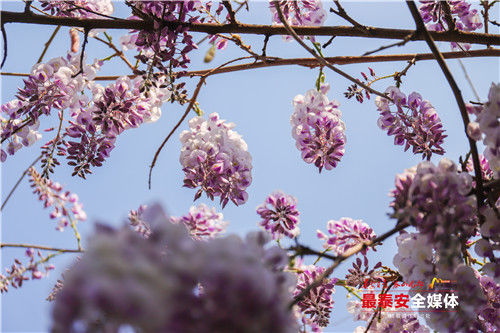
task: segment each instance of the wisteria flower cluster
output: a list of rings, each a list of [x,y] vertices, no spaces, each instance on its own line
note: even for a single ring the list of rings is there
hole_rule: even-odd
[[[93,96],[91,105],[87,109],[82,109],[74,115],[74,119],[70,121],[70,125],[66,130],[65,135],[77,140],[68,142],[68,164],[74,167],[73,175],[77,175],[84,178],[86,174],[91,173],[90,166],[100,166],[114,148],[117,136],[125,130],[138,127],[144,122],[150,122],[158,120],[161,114],[160,105],[171,97],[170,91],[163,77],[155,85],[150,86],[147,92],[142,89],[144,84],[143,78],[139,77],[132,80],[127,77],[122,77],[106,87],[95,84],[92,88]]]
[[[465,31],[473,31],[479,29],[483,26],[482,22],[482,18],[477,9],[471,9],[471,4],[464,0],[452,0],[447,2],[449,7],[451,16],[457,29]],[[445,11],[443,2],[434,0],[420,0],[421,5],[419,8],[420,13],[424,22],[429,30],[438,31],[445,31],[451,28],[445,18]],[[466,49],[470,49],[470,44],[463,44],[451,43],[453,48],[462,47]]]
[[[31,279],[34,280],[38,280],[48,275],[50,271],[54,269],[54,265],[46,263],[53,255],[44,256],[40,251],[36,251],[31,248],[25,250],[25,255],[28,259],[28,264],[23,264],[19,259],[15,259],[13,264],[10,267],[6,268],[6,275],[0,274],[0,292],[3,293],[8,291],[8,287],[11,286],[15,288],[20,288],[23,284],[23,282]],[[40,270],[42,266],[44,270]],[[28,275],[31,274],[31,277]]]
[[[126,326],[149,332],[167,331],[173,332],[297,332],[296,322],[287,306],[290,299],[289,289],[294,285],[290,273],[282,272],[286,262],[285,252],[276,247],[263,248],[267,241],[262,233],[250,234],[245,241],[234,235],[202,242],[190,238],[184,226],[172,224],[159,206],[154,205],[143,211],[143,219],[151,225],[151,235],[147,239],[128,228],[117,229],[101,226],[90,240],[87,251],[66,276],[63,288],[57,293],[53,313],[53,330],[67,332],[78,326],[87,329],[117,329]]]
[[[103,16],[98,14],[108,15],[108,16],[112,14],[114,10],[113,4],[111,0],[75,0],[69,1],[59,0],[55,0],[48,1],[44,0],[40,0],[41,6],[44,10],[49,11],[53,15],[67,17],[94,18],[103,18]]]
[[[145,238],[149,238],[151,234],[151,228],[149,224],[143,220],[142,216],[147,207],[146,205],[142,205],[136,210],[132,210],[129,212],[128,219],[131,227]]]
[[[252,160],[246,143],[238,133],[233,130],[235,124],[222,121],[217,113],[211,113],[206,121],[203,117],[195,117],[189,121],[190,130],[183,131],[180,135],[182,146],[180,157],[180,162],[185,173],[184,186],[190,188],[200,187],[195,196],[195,200],[199,198],[204,191],[212,201],[215,197],[220,197],[220,201],[223,207],[231,200],[235,205],[240,205],[246,202],[248,197],[246,189],[252,182],[251,172],[252,168]]]
[[[284,17],[289,24],[293,26],[321,26],[325,22],[327,15],[320,0],[290,1],[279,0],[279,5]],[[272,22],[275,24],[282,24],[273,1],[270,0],[270,8],[272,16]],[[283,36],[283,39],[289,41],[293,40],[293,36]],[[314,37],[310,38],[314,41]]]
[[[440,332],[445,331],[453,332],[457,331],[466,332],[476,332],[485,327],[491,328],[487,332],[493,332],[499,329],[498,317],[494,317],[498,310],[496,304],[498,295],[492,293],[500,287],[491,278],[482,276],[471,267],[460,263],[460,256],[454,256],[454,262],[451,266],[446,258],[442,258],[440,249],[435,247],[429,236],[421,233],[404,233],[397,237],[398,252],[394,258],[394,263],[405,281],[430,281],[438,271],[440,278],[452,281],[457,281],[456,292],[461,302],[454,312],[430,312],[426,319],[427,324],[432,328]],[[409,293],[413,295],[419,290],[411,289]],[[437,292],[441,299],[445,299],[441,293]]]
[[[493,173],[493,177],[496,179],[500,179],[500,85],[496,84],[492,84],[488,96],[488,101],[477,117],[477,122],[479,123],[479,127],[484,136],[483,142],[486,147],[484,154],[489,163],[489,166]]]
[[[327,222],[327,227],[328,235],[317,229],[317,237],[325,242],[323,246],[325,249],[333,251],[337,255],[341,255],[351,248],[359,244],[367,243],[374,239],[376,236],[372,228],[367,224],[361,220],[356,220],[345,217],[338,220],[340,221],[331,220]],[[360,252],[364,255],[366,255],[367,247]]]
[[[224,232],[229,222],[224,221],[223,213],[217,213],[215,207],[211,207],[211,208],[204,204],[198,204],[200,205],[190,207],[188,214],[180,217],[171,217],[171,222],[185,225],[191,237],[198,240],[215,238]]]
[[[300,221],[299,217],[300,213],[297,208],[297,200],[296,198],[281,191],[275,191],[265,199],[265,202],[257,207],[257,213],[263,219],[259,224],[267,231],[271,234],[273,239],[280,239],[284,236],[292,239],[298,236],[300,232],[298,225]]]
[[[375,102],[377,108],[381,115],[378,121],[379,128],[387,131],[387,135],[394,135],[394,145],[404,145],[405,151],[412,147],[413,154],[422,154],[422,157],[430,160],[433,153],[443,155],[445,151],[441,146],[445,137],[444,130],[440,119],[436,111],[429,101],[422,99],[421,95],[415,92],[411,93],[408,97],[396,87],[388,87],[385,92],[393,101],[377,96]],[[391,111],[391,105],[396,105],[397,111]]]
[[[339,103],[334,100],[330,101],[326,95],[329,89],[329,85],[323,85],[320,91],[314,90],[310,90],[304,95],[297,95],[293,101],[294,111],[291,117],[292,135],[296,142],[296,146],[301,152],[303,160],[307,163],[314,163],[321,173],[323,168],[330,170],[336,167],[343,155],[345,151],[346,138],[345,133],[345,124],[340,118],[342,112],[338,109]]]
[[[334,304],[333,297],[335,291],[334,287],[337,280],[334,278],[326,278],[316,287],[311,289],[297,304],[299,311],[307,318],[321,327],[324,327],[328,325],[330,321],[330,314]],[[304,265],[300,262],[295,269],[297,272],[297,285],[292,295],[297,296],[303,292],[305,288],[318,278],[325,271],[324,267],[312,265]]]
[[[475,212],[475,196],[469,196],[472,185],[472,180],[469,174],[457,172],[457,166],[451,161],[445,158],[436,166],[430,162],[423,162],[418,165],[407,194],[403,191],[392,192],[395,197],[394,202],[402,203],[405,199],[399,196],[407,196],[406,203],[400,221],[407,221],[415,226],[421,232],[431,237],[432,241],[438,243],[444,248],[450,248],[449,242],[453,239],[452,235],[459,237],[471,237],[476,233],[477,223]],[[397,206],[401,204],[393,204]]]
[[[87,216],[77,195],[68,191],[63,191],[63,187],[58,183],[40,176],[36,170],[32,167],[28,171],[30,178],[31,187],[34,189],[33,192],[38,195],[38,199],[44,203],[44,208],[50,207],[54,208],[50,214],[50,218],[58,220],[57,230],[62,231],[70,224],[75,229],[75,224],[80,221],[86,221]]]
[[[91,65],[84,65],[82,75],[73,76],[80,71],[80,55],[68,54],[67,57],[60,57],[54,58],[44,64],[36,64],[33,68],[30,76],[24,80],[24,88],[20,89],[15,99],[2,105],[0,109],[1,135],[2,143],[8,139],[7,153],[12,155],[23,146],[29,146],[41,138],[41,134],[37,130],[39,126],[39,118],[43,115],[49,115],[53,108],[60,110],[68,108],[73,114],[88,104],[88,98],[82,93],[89,81],[94,78],[99,67],[98,63]],[[2,148],[1,152],[2,162],[6,160],[7,154]]]

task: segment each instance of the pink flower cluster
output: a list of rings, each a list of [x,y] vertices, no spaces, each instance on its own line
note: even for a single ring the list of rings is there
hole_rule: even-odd
[[[298,309],[305,317],[321,327],[325,327],[328,326],[330,319],[330,314],[334,303],[333,298],[333,294],[335,291],[335,284],[337,280],[333,278],[326,278],[323,282],[316,287],[311,289],[297,304]],[[294,298],[303,292],[305,288],[318,278],[325,271],[324,267],[312,265],[306,266],[301,264],[294,269],[297,271],[297,284],[293,293]]]
[[[49,258],[48,256],[44,257],[40,251],[36,251],[31,248],[26,249],[25,254],[29,261],[27,264],[23,264],[19,259],[15,259],[13,264],[8,268],[6,270],[6,275],[0,274],[0,292],[3,293],[8,291],[8,287],[11,286],[15,288],[20,288],[25,280],[30,280],[30,278],[27,274],[31,273],[31,279],[34,280],[40,279],[48,275],[49,271],[54,269],[54,265],[50,264],[46,264]],[[40,266],[43,266],[44,271],[40,271]],[[37,256],[39,260],[36,260]]]
[[[337,166],[345,151],[346,138],[345,133],[345,124],[340,118],[342,112],[338,109],[339,103],[334,100],[330,101],[326,95],[329,89],[329,85],[323,85],[320,91],[314,90],[310,90],[304,95],[298,95],[293,99],[294,112],[291,117],[292,135],[296,142],[296,146],[301,152],[303,160],[307,163],[314,163],[321,173],[323,168],[330,170]]]
[[[57,293],[53,310],[52,331],[69,332],[76,324],[84,331],[115,331],[126,326],[133,330],[148,332],[267,332],[288,333],[297,332],[297,325],[288,306],[291,299],[290,290],[293,286],[292,273],[282,271],[287,263],[286,252],[275,246],[266,246],[267,240],[263,233],[249,234],[244,241],[236,235],[204,241],[191,239],[183,226],[173,224],[158,205],[153,205],[142,212],[142,217],[151,227],[151,235],[147,239],[126,227],[119,230],[101,225],[89,241],[86,252],[70,271],[65,274],[64,286]]]
[[[111,0],[74,0],[70,1],[58,0],[39,0],[43,9],[49,11],[52,15],[68,17],[90,18],[100,19],[104,17],[98,14],[111,15],[114,10],[113,4]]]
[[[289,1],[283,0],[279,1],[280,8],[287,22],[292,26],[321,26],[325,22],[327,15],[320,0]],[[270,8],[272,16],[272,20],[274,24],[282,24],[273,1],[271,0],[270,3]],[[289,41],[294,39],[290,36],[283,36],[283,39]],[[312,37],[313,41],[314,37]]]
[[[170,91],[164,83],[165,78],[161,79],[148,89],[147,94],[143,88],[145,83],[141,76],[132,80],[127,77],[121,77],[105,88],[96,84],[92,86],[93,99],[89,107],[73,114],[73,119],[66,130],[65,135],[77,140],[68,141],[68,164],[74,167],[73,175],[78,175],[84,178],[86,174],[91,173],[90,166],[101,166],[103,162],[109,155],[114,146],[117,136],[127,129],[136,128],[144,122],[157,121],[161,114],[160,106],[170,97]]]
[[[317,229],[317,237],[321,240],[325,240],[324,247],[325,249],[333,251],[337,255],[341,255],[351,248],[359,244],[368,242],[375,238],[376,236],[372,228],[361,220],[356,220],[344,217],[339,220],[340,221],[331,220],[327,222],[327,227],[328,235]],[[364,255],[366,254],[367,248],[360,252]]]
[[[30,178],[31,187],[34,188],[33,193],[38,194],[38,199],[44,203],[44,208],[53,207],[50,217],[58,220],[57,230],[62,231],[70,224],[73,224],[79,221],[86,221],[87,216],[77,195],[68,191],[63,191],[62,187],[59,183],[51,181],[50,179],[42,178],[33,167],[28,170]]]
[[[271,234],[273,239],[280,239],[285,236],[293,239],[299,235],[300,231],[298,225],[300,221],[299,217],[300,213],[297,209],[297,200],[296,198],[281,191],[275,191],[265,199],[265,202],[257,207],[257,214],[259,214],[262,220],[259,224],[267,231]]]
[[[483,26],[481,16],[476,9],[471,9],[471,4],[464,0],[450,0],[452,1],[447,1],[450,8],[450,13],[457,29],[465,31],[473,31],[479,29]],[[419,0],[422,4],[419,8],[420,13],[424,22],[429,30],[438,31],[445,31],[450,29],[445,18],[445,10],[444,12],[442,1],[430,0]],[[453,42],[451,43],[453,48],[462,47],[466,49],[470,49],[470,44],[458,44]]]
[[[198,204],[200,205],[190,207],[188,214],[180,217],[170,217],[173,223],[185,225],[191,237],[197,240],[205,240],[215,238],[224,232],[228,224],[224,219],[223,214],[216,212],[215,207],[210,208],[204,204]]]
[[[388,87],[385,92],[395,103],[378,95],[374,101],[381,116],[378,121],[379,128],[387,131],[387,135],[395,135],[394,144],[405,146],[405,151],[412,147],[413,154],[422,154],[422,157],[430,160],[433,153],[443,155],[445,151],[441,146],[445,137],[443,127],[440,118],[429,101],[422,99],[421,95],[415,92],[411,93],[408,97],[396,87]],[[390,109],[394,103],[397,109],[395,112]]]
[[[235,125],[220,119],[218,113],[211,113],[206,121],[203,117],[195,117],[189,121],[190,130],[183,131],[180,135],[182,146],[180,157],[180,162],[185,173],[184,186],[190,188],[200,187],[195,196],[195,200],[199,198],[204,191],[212,201],[215,197],[220,197],[220,201],[223,207],[231,200],[236,206],[245,203],[248,197],[246,189],[252,182],[251,172],[252,168],[252,159],[247,149],[247,145],[240,135],[232,129]]]
[[[6,160],[8,154],[12,155],[23,146],[29,146],[41,138],[41,134],[37,130],[39,126],[39,117],[43,115],[49,115],[53,108],[60,110],[69,108],[72,113],[77,112],[79,108],[87,105],[88,99],[82,92],[85,88],[89,80],[94,78],[99,68],[98,64],[84,65],[83,74],[73,77],[80,69],[80,55],[68,54],[67,57],[61,57],[53,58],[45,64],[35,64],[30,76],[24,80],[24,88],[20,89],[15,99],[2,105],[0,109],[0,120],[1,126],[0,131],[2,143],[8,139],[7,152],[2,149],[0,153],[2,163]]]

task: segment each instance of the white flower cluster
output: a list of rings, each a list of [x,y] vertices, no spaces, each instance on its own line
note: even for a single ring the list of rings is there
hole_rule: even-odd
[[[190,130],[183,131],[180,135],[182,146],[180,157],[180,162],[185,173],[184,186],[191,188],[201,187],[194,199],[199,198],[204,190],[208,197],[212,199],[216,196],[220,196],[223,206],[230,200],[237,205],[244,203],[248,197],[246,190],[252,180],[251,172],[252,168],[252,160],[246,143],[238,133],[232,129],[236,126],[220,119],[218,113],[212,113],[207,120],[202,117],[195,117],[189,121]]]

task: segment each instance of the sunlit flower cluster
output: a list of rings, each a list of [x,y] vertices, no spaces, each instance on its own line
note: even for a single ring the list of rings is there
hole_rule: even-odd
[[[330,101],[326,95],[329,89],[329,85],[323,85],[320,91],[314,90],[310,90],[304,95],[298,95],[293,99],[294,112],[291,117],[292,135],[296,142],[296,146],[301,152],[303,160],[307,163],[313,163],[321,172],[323,168],[330,170],[336,167],[343,155],[345,151],[346,138],[345,133],[345,124],[340,118],[342,112],[338,109],[339,103],[334,100]]]
[[[200,188],[196,194],[195,199],[199,198],[204,191],[211,200],[218,196],[224,207],[230,199],[236,206],[245,203],[248,197],[246,189],[251,183],[252,159],[247,149],[247,145],[240,135],[233,129],[235,125],[220,119],[218,113],[211,113],[206,121],[203,117],[195,117],[189,121],[190,130],[183,131],[180,135],[182,146],[180,157],[180,162],[185,173],[184,186],[190,188]]]
[[[412,147],[413,154],[422,154],[422,157],[429,160],[433,154],[443,155],[445,151],[441,146],[445,137],[443,127],[440,118],[429,101],[422,99],[421,95],[415,92],[411,93],[408,97],[396,87],[388,87],[385,92],[393,101],[377,96],[375,102],[377,108],[381,115],[378,121],[379,128],[387,131],[387,135],[394,136],[394,145],[404,145],[405,151]],[[392,105],[396,106],[396,111],[391,110]]]
[[[481,113],[476,117],[481,131],[484,135],[483,143],[485,144],[486,148],[484,154],[489,163],[489,166],[493,173],[493,178],[500,179],[500,85],[496,84],[492,84],[488,97],[488,101],[485,105]]]
[[[355,220],[347,217],[343,217],[339,221],[331,220],[327,222],[327,229],[328,235],[317,229],[317,235],[319,239],[324,241],[324,248],[333,251],[335,254],[340,255],[344,253],[351,248],[359,244],[367,243],[374,239],[376,235],[371,227],[361,220]],[[361,253],[366,254],[367,249],[364,249]]]
[[[6,152],[1,148],[1,161],[5,161],[7,153],[12,155],[23,146],[29,146],[40,139],[41,135],[37,130],[39,126],[39,117],[43,115],[49,115],[54,108],[60,110],[68,108],[72,114],[88,104],[88,98],[82,93],[88,82],[94,78],[99,68],[98,64],[84,66],[82,75],[73,76],[80,71],[80,55],[68,54],[67,57],[60,57],[54,58],[47,62],[34,65],[30,76],[24,80],[24,88],[20,89],[15,99],[2,105],[0,109],[1,135],[2,143],[6,140],[8,141]]]
[[[300,213],[297,209],[297,200],[296,198],[281,191],[275,191],[265,199],[265,202],[257,207],[257,214],[259,214],[262,219],[259,224],[272,235],[273,239],[281,239],[283,236],[291,238],[297,237],[300,232],[298,225],[300,221],[299,217]]]

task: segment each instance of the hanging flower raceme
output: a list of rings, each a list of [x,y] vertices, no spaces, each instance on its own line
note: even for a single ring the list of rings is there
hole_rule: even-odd
[[[488,102],[484,105],[483,110],[478,114],[477,119],[481,132],[484,133],[484,138],[483,142],[486,147],[484,155],[487,159],[494,178],[499,180],[500,176],[500,85],[492,83],[488,97]]]
[[[450,11],[451,16],[457,29],[464,31],[473,31],[479,29],[483,26],[482,22],[482,18],[478,10],[470,8],[471,4],[464,0],[453,0],[451,1],[447,1]],[[446,31],[451,29],[447,21],[443,2],[434,0],[420,0],[421,5],[419,8],[420,13],[424,22],[426,23],[427,29],[434,31]],[[469,50],[471,46],[470,44],[465,44],[452,42],[451,44],[453,48],[464,48]]]
[[[291,238],[297,237],[300,232],[298,225],[300,221],[299,217],[300,213],[297,209],[297,200],[296,198],[281,191],[275,191],[265,199],[264,203],[257,207],[257,214],[259,214],[262,220],[259,224],[272,235],[273,239],[280,239],[284,236]]]
[[[184,186],[190,188],[200,188],[195,195],[195,200],[199,198],[204,191],[212,201],[215,197],[220,197],[220,201],[223,207],[231,200],[235,205],[246,203],[248,196],[246,189],[251,183],[252,179],[251,173],[252,165],[252,159],[247,149],[247,145],[240,135],[232,129],[235,125],[220,119],[218,113],[211,113],[207,120],[201,117],[195,117],[189,121],[190,130],[183,131],[180,135],[182,146],[180,157],[180,162],[185,173]]]
[[[280,0],[279,2],[280,8],[287,23],[293,26],[322,26],[327,16],[327,12],[323,9],[322,2],[319,0],[291,1],[286,1]],[[270,0],[270,8],[272,16],[272,20],[274,24],[282,24],[275,6],[273,0]],[[288,41],[293,40],[293,36],[283,36],[283,39]],[[314,41],[314,37],[310,38]]]
[[[117,136],[125,130],[138,127],[144,122],[150,122],[158,120],[161,114],[160,106],[170,97],[170,91],[164,83],[164,78],[157,81],[154,85],[150,86],[147,92],[143,91],[144,80],[140,77],[133,80],[127,77],[121,77],[105,88],[99,85],[93,85],[93,99],[91,105],[87,108],[74,113],[74,117],[66,131],[65,135],[78,140],[68,141],[69,148],[67,149],[69,164],[75,167],[73,174],[85,178],[86,174],[91,173],[90,166],[101,166],[103,162],[110,154],[114,147]]]
[[[113,4],[111,0],[73,0],[71,1],[55,0],[48,1],[44,0],[40,0],[42,9],[50,11],[51,15],[67,17],[75,17],[93,19],[102,19],[104,15],[111,15],[114,10]]]
[[[372,228],[361,220],[356,220],[349,218],[341,218],[339,221],[331,220],[327,222],[327,227],[328,235],[317,229],[317,237],[320,239],[325,241],[324,248],[328,250],[334,251],[337,255],[341,255],[349,249],[361,243],[367,243],[374,239],[376,236]],[[361,253],[366,256],[367,249],[363,249]]]
[[[477,222],[475,215],[475,197],[469,195],[472,185],[472,179],[468,173],[458,173],[456,165],[451,161],[445,158],[436,166],[430,162],[423,162],[418,165],[408,193],[407,206],[401,210],[402,219],[407,221],[413,225],[421,232],[430,236],[433,241],[439,243],[445,248],[452,235],[467,237],[473,236],[476,232]],[[395,201],[404,201],[396,197]]]
[[[24,80],[24,88],[19,89],[16,99],[2,105],[0,109],[0,134],[2,142],[8,141],[6,152],[1,149],[1,161],[5,161],[7,154],[12,155],[23,146],[30,146],[41,138],[41,134],[37,131],[39,126],[39,118],[43,115],[49,116],[53,109],[62,110],[68,108],[72,113],[87,105],[88,99],[82,93],[89,81],[94,78],[99,67],[97,63],[93,65],[84,65],[82,74],[73,77],[80,69],[80,56],[76,54],[68,54],[67,57],[61,57],[53,58],[45,64],[38,64],[34,65],[30,76]]]
[[[251,234],[244,240],[236,236],[200,241],[191,238],[183,225],[173,224],[158,205],[154,205],[141,212],[142,219],[151,226],[150,238],[145,238],[129,228],[115,229],[101,225],[89,240],[86,252],[70,271],[65,274],[64,284],[55,297],[52,328],[55,332],[70,332],[75,326],[88,331],[103,330],[118,330],[124,327],[146,332],[267,332],[288,333],[297,332],[296,323],[288,306],[291,300],[290,289],[294,287],[292,273],[282,271],[287,262],[286,252],[277,247],[265,247],[267,240],[262,233]]]
[[[301,313],[313,322],[322,327],[328,326],[330,319],[330,314],[334,303],[333,299],[334,287],[337,280],[334,278],[325,278],[319,285],[313,288],[303,296],[303,298],[297,302],[297,307]],[[295,298],[299,295],[314,281],[325,271],[324,267],[312,265],[307,266],[300,264],[294,269],[297,273],[297,284],[293,294]]]
[[[227,226],[228,222],[224,221],[223,213],[217,213],[214,207],[210,208],[204,204],[198,204],[200,205],[190,207],[188,214],[180,217],[171,217],[171,222],[185,225],[192,238],[199,240],[205,240],[217,237],[224,232]]]
[[[59,221],[56,230],[63,231],[65,227],[71,224],[74,229],[75,227],[75,223],[86,220],[87,216],[77,195],[68,191],[63,191],[62,187],[59,183],[51,181],[50,179],[42,178],[32,166],[28,171],[30,178],[31,187],[34,189],[33,192],[38,195],[38,199],[44,203],[44,208],[53,207],[50,217]]]
[[[130,225],[134,230],[140,234],[145,238],[149,238],[151,234],[151,228],[149,224],[143,220],[142,216],[147,207],[146,205],[142,205],[136,210],[131,210],[129,213],[128,217]]]
[[[346,141],[345,130],[345,124],[340,118],[342,112],[338,109],[339,103],[334,100],[330,101],[326,95],[329,89],[329,85],[323,85],[320,91],[314,90],[310,90],[304,95],[298,95],[293,99],[294,111],[291,117],[292,135],[296,142],[296,147],[302,152],[302,157],[306,163],[314,163],[321,173],[323,168],[330,170],[337,166],[344,153]]]
[[[379,128],[387,131],[387,135],[395,135],[394,144],[405,146],[405,151],[412,147],[413,154],[422,154],[422,157],[430,160],[433,153],[443,155],[445,151],[441,146],[445,137],[444,130],[440,118],[429,101],[422,99],[421,95],[415,92],[411,93],[408,98],[396,87],[388,87],[385,92],[393,101],[394,103],[377,95],[375,103],[381,115],[378,121]],[[392,112],[391,108],[395,103],[397,110]]]

